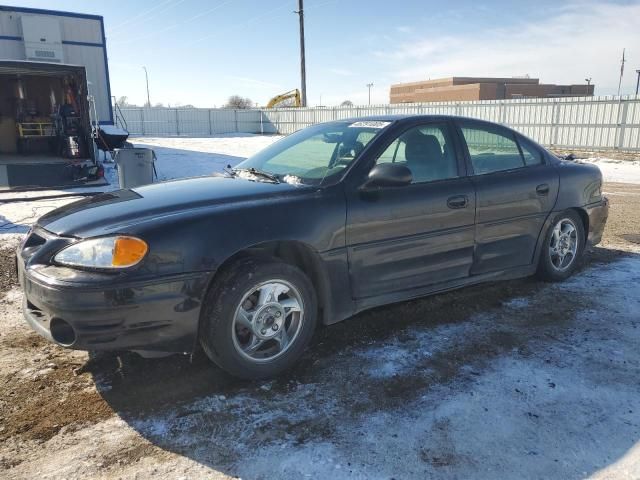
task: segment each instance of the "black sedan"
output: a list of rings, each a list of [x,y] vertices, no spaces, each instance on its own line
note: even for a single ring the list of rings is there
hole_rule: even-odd
[[[586,245],[600,242],[608,212],[608,202],[601,192],[602,176],[597,167],[562,160],[512,129],[484,121],[446,116],[393,116],[339,121],[311,126],[283,139],[222,174],[168,182],[104,194],[67,205],[40,218],[20,248],[17,260],[26,320],[39,334],[64,347],[91,350],[126,349],[148,354],[160,352],[193,352],[200,345],[215,363],[240,378],[262,378],[276,375],[296,363],[319,323],[333,324],[368,308],[488,281],[536,275],[547,281],[563,280],[574,272]]]

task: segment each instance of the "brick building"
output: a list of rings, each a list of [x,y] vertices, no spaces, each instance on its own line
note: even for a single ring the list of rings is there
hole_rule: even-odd
[[[567,85],[541,84],[539,79],[529,78],[492,78],[470,77],[452,77],[447,78],[392,85],[390,89],[390,104],[424,102],[489,100],[506,99],[580,96],[592,96],[594,91],[594,85],[581,84],[577,85]]]

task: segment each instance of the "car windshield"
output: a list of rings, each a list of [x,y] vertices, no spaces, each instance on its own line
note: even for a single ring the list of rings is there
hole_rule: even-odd
[[[267,180],[269,175],[283,182],[318,185],[325,179],[339,175],[342,171],[356,160],[369,142],[383,129],[391,123],[383,121],[352,121],[350,122],[335,122],[316,125],[301,130],[277,142],[236,166],[234,171],[251,175],[256,179]]]

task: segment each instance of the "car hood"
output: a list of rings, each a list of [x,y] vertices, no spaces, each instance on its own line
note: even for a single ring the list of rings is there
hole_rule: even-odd
[[[101,194],[78,201],[49,212],[38,220],[39,226],[53,233],[63,236],[85,237],[118,232],[126,233],[131,226],[179,213],[221,204],[258,200],[276,195],[289,194],[301,188],[290,184],[265,182],[219,176],[211,176],[157,183],[133,189],[120,190]]]

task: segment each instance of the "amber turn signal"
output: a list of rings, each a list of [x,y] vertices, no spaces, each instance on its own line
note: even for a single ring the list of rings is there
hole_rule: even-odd
[[[126,267],[134,265],[141,261],[148,251],[148,246],[143,240],[132,237],[120,236],[115,239],[113,251],[112,264],[115,267]]]

